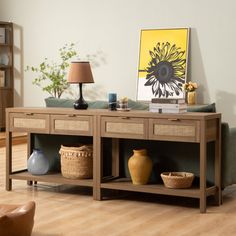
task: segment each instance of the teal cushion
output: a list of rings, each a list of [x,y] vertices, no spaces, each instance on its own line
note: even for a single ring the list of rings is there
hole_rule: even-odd
[[[47,98],[45,99],[46,107],[65,107],[72,108],[73,106],[74,100],[70,99],[61,99],[60,97],[60,99],[52,97]]]
[[[75,107],[73,105],[75,100],[71,99],[66,99],[50,97],[45,99],[46,107],[60,107],[71,108]],[[104,101],[87,101],[88,105],[89,108],[94,109],[104,109],[108,108],[108,103]]]
[[[149,105],[141,102],[139,102],[129,99],[128,102],[128,107],[132,109],[133,110],[147,110],[149,109]]]
[[[71,99],[64,99],[60,98],[60,99],[52,97],[45,99],[46,107],[64,107],[73,108],[73,105],[75,100]],[[188,112],[216,112],[215,102],[211,104],[207,105],[198,105],[188,106],[187,109]],[[136,101],[129,99],[128,102],[128,106],[133,110],[147,110],[149,109],[149,105],[141,102]],[[107,109],[108,107],[108,102],[106,101],[87,101],[88,105],[89,108],[94,109]]]
[[[73,108],[73,104],[75,100],[71,99],[66,99],[50,97],[45,99],[46,107],[62,107]],[[89,108],[94,109],[107,109],[108,107],[108,102],[106,101],[87,101],[88,105]],[[143,103],[134,101],[130,99],[128,101],[128,105],[131,109],[136,110],[148,110],[148,105]]]
[[[95,109],[107,109],[108,107],[108,102],[104,101],[87,101],[88,105],[88,108]]]
[[[205,105],[198,105],[188,106],[187,109],[188,112],[216,112],[216,108],[215,103],[211,103],[213,104]]]

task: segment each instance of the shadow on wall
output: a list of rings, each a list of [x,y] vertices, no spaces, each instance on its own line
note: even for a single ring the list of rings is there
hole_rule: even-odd
[[[86,85],[86,87],[84,91],[84,93],[87,98],[87,100],[93,101],[96,100],[104,100],[104,99],[107,95],[107,93],[101,85],[97,85],[95,84],[92,86]]]
[[[224,113],[222,113],[222,120],[226,122],[228,122],[231,127],[236,127],[236,117],[235,119],[236,111],[236,94],[228,93],[230,92],[221,91],[217,91],[216,95],[216,99],[217,111],[222,112],[220,111],[224,111]]]
[[[101,85],[96,85],[96,81],[95,80],[95,84],[83,84],[83,96],[86,102],[87,101],[104,100],[104,99],[107,95],[107,93]],[[80,95],[79,92],[79,85],[72,85],[71,83],[69,90],[70,98],[74,99],[78,99]]]
[[[14,23],[13,27],[14,29],[14,62],[14,84],[17,85],[16,84],[20,86],[18,88],[17,86],[18,91],[16,90],[16,86],[15,86],[14,93],[14,106],[23,106],[24,83],[23,77],[24,67],[23,48],[23,30],[22,26],[18,25]]]
[[[189,57],[187,80],[190,81],[197,82],[199,86],[197,90],[197,103],[202,104],[212,102],[210,101],[208,85],[203,61],[201,51],[201,46],[199,42],[198,35],[196,28],[191,28],[190,36],[189,41]]]
[[[92,69],[94,69],[104,64],[107,64],[106,57],[107,56],[103,53],[104,52],[100,50],[95,53],[93,54],[88,54],[84,57],[86,58],[82,58],[83,61],[89,61],[91,65]]]

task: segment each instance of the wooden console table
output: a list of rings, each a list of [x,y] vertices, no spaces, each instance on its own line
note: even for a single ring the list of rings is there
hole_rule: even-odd
[[[146,111],[132,111],[128,112],[110,111],[104,109],[86,110],[76,110],[68,108],[8,108],[6,111],[6,119],[7,123],[6,130],[6,189],[11,191],[12,185],[12,180],[17,179],[31,181],[40,181],[85,186],[89,186],[93,188],[93,197],[96,201],[102,199],[101,189],[111,189],[151,193],[196,198],[200,200],[200,212],[206,212],[206,198],[211,195],[215,196],[217,204],[221,205],[221,138],[221,114],[217,113],[197,113],[163,114],[153,113]],[[200,168],[199,172],[200,180],[200,187],[194,187],[187,189],[171,189],[165,188],[163,184],[150,184],[137,186],[126,180],[120,179],[119,166],[119,139],[132,139],[186,142],[199,144],[200,154]],[[50,174],[38,176],[32,175],[25,170],[14,172],[12,170],[12,132],[27,132],[32,135],[36,134],[59,135],[86,136],[92,137],[94,153],[93,160],[93,179],[79,180],[66,179],[59,173]],[[206,184],[206,169],[207,143],[214,140],[215,146],[215,184],[209,187]],[[112,139],[112,176],[108,178],[102,175],[102,170],[103,156],[102,147],[104,137]],[[31,153],[33,145],[30,141],[29,143],[28,153]]]

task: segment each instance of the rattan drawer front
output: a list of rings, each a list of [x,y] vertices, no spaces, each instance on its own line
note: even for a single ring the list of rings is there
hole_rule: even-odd
[[[101,132],[103,137],[131,138],[142,139],[147,137],[148,121],[147,119],[136,118],[124,117],[102,117],[101,122],[102,127],[101,128],[102,132]]]
[[[68,115],[51,115],[51,133],[58,134],[73,134],[90,135],[88,136],[93,135],[93,118],[92,116],[88,116]]]
[[[199,127],[199,121],[190,120],[174,119],[150,119],[149,122],[149,138],[155,140],[161,140],[178,141],[195,142],[199,142],[200,138]]]
[[[11,131],[29,132],[36,133],[49,133],[49,115],[45,114],[25,113],[10,113],[10,127]]]

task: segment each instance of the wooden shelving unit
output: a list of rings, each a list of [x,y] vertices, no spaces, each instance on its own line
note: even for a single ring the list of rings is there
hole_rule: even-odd
[[[13,99],[14,90],[13,92],[14,86],[14,67],[13,46],[13,23],[9,22],[4,22],[0,21],[0,130],[4,130],[6,125],[5,118],[5,108],[10,107],[14,106],[13,105],[14,97]]]
[[[221,134],[221,114],[217,113],[193,113],[169,114],[162,114],[143,111],[139,111],[121,112],[104,110],[78,110],[67,108],[8,108],[7,113],[6,138],[7,142],[6,151],[6,190],[12,190],[12,180],[16,179],[20,180],[50,182],[65,184],[87,186],[93,188],[93,198],[96,200],[103,200],[102,189],[110,189],[149,193],[164,195],[180,196],[200,199],[200,212],[206,212],[207,197],[213,195],[218,205],[222,204],[221,197],[221,144],[220,140]],[[120,138],[124,141],[126,139],[146,140],[169,142],[178,142],[195,143],[199,144],[199,172],[200,184],[187,189],[169,189],[160,184],[133,185],[130,179],[120,177]],[[78,180],[64,178],[60,173],[52,173],[38,176],[32,175],[25,170],[20,170],[15,173],[12,169],[12,132],[26,132],[30,134],[31,138],[36,134],[47,135],[49,139],[51,135],[73,136],[75,138],[82,136],[92,137],[93,149],[93,179]],[[206,176],[207,154],[207,142],[214,142],[215,148],[215,182],[210,186],[207,185]],[[111,140],[111,156],[108,157],[111,159],[111,176],[103,176],[104,152],[105,152],[103,144],[106,139]],[[28,157],[34,147],[34,142],[29,140],[28,145]]]

